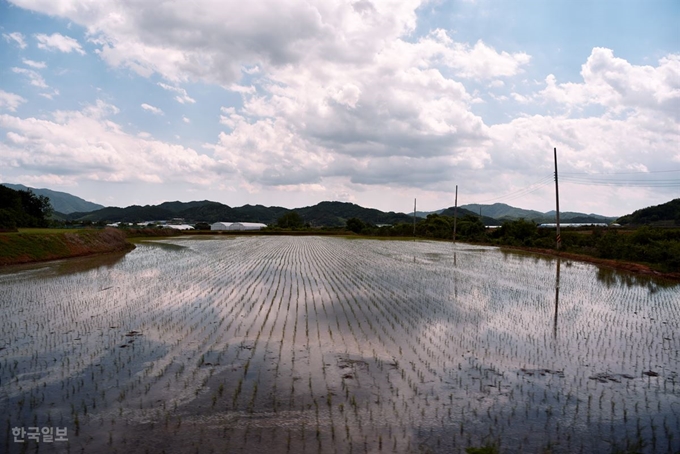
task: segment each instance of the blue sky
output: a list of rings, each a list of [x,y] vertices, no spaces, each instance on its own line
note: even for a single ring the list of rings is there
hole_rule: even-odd
[[[557,146],[564,179],[561,189],[561,209],[617,215],[678,197],[680,183],[680,3],[673,1],[402,1],[216,2],[84,2],[73,0],[0,0],[0,181],[65,191],[104,205],[150,204],[170,200],[216,200],[236,207],[247,203],[299,207],[325,200],[349,201],[385,210],[408,211],[415,196],[421,210],[433,210],[452,205],[455,185],[459,185],[459,203],[503,203],[545,211],[553,209],[552,149]]]

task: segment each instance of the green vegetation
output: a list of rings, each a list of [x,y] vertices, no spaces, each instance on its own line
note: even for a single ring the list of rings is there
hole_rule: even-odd
[[[633,230],[598,227],[565,228],[561,230],[562,242],[562,250],[604,259],[614,259],[647,264],[660,271],[669,272],[680,272],[680,229],[665,229],[646,226]],[[457,240],[481,244],[548,249],[556,248],[555,229],[539,228],[535,222],[522,219],[504,222],[499,229],[486,229],[479,217],[469,214],[457,219]],[[449,216],[434,214],[429,214],[427,218],[418,220],[415,231],[418,238],[425,238],[451,240],[453,236],[454,218]],[[346,222],[346,230],[369,237],[413,237],[413,223],[401,223],[391,227],[376,227],[353,217]]]
[[[497,454],[500,452],[498,446],[495,444],[486,445],[481,447],[469,447],[464,451],[468,454]]]
[[[0,184],[0,230],[13,230],[19,227],[47,227],[49,223],[48,218],[52,212],[52,208],[49,199],[44,196],[38,196],[29,190],[23,190],[17,191]]]
[[[54,233],[50,230],[48,234],[44,233],[44,229],[30,229],[33,233],[20,232],[7,234],[0,234],[0,265],[4,265],[57,259],[101,253],[115,252],[129,250],[135,247],[126,242],[124,233],[115,229],[107,229],[101,230],[87,229],[71,230]],[[41,233],[35,233],[36,230]]]
[[[291,211],[286,213],[277,219],[277,227],[284,229],[297,229],[303,227],[303,221],[299,214],[295,211]]]
[[[75,212],[87,212],[104,208],[103,206],[98,204],[87,201],[79,197],[64,192],[56,191],[44,188],[30,188],[20,184],[13,184],[3,183],[2,185],[18,191],[21,190],[30,190],[38,196],[43,196],[48,197],[55,212],[61,213],[62,215]]]
[[[617,222],[622,225],[630,225],[635,226],[644,225],[667,226],[680,226],[680,198],[669,201],[664,204],[645,208],[634,212],[618,219]]]

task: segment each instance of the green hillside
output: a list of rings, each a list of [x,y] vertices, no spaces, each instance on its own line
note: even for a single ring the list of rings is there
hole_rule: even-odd
[[[395,224],[403,222],[407,223],[412,222],[412,217],[403,213],[387,212],[383,212],[379,210],[370,208],[365,208],[355,204],[346,202],[332,202],[326,201],[313,206],[295,209],[301,216],[303,220],[313,226],[332,226],[345,227],[347,219],[354,218],[359,219],[365,223],[372,224]]]
[[[103,206],[98,204],[87,201],[81,198],[68,193],[56,191],[44,188],[30,188],[20,184],[15,184],[1,183],[5,186],[15,190],[30,190],[37,195],[48,197],[55,212],[66,214],[77,212],[89,212],[103,208]]]
[[[19,227],[46,227],[49,223],[48,219],[52,211],[49,199],[47,197],[37,195],[29,190],[15,190],[0,184],[0,230],[13,230]]]
[[[639,226],[643,225],[658,226],[680,226],[680,197],[663,204],[649,207],[635,211],[631,214],[622,217],[617,220],[620,225]]]
[[[468,215],[479,218],[479,213],[458,206],[457,213],[457,217],[460,219]],[[502,224],[502,220],[497,219],[487,216],[483,215],[481,219],[483,224],[486,226],[499,226]],[[456,212],[455,207],[450,207],[440,212],[440,215],[444,216],[453,217]]]

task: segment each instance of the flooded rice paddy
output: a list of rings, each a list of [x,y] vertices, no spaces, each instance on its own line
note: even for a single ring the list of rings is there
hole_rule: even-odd
[[[498,445],[500,452],[602,453],[615,452],[679,452],[680,441],[680,286],[631,276],[577,262],[506,253],[493,248],[436,242],[380,241],[309,237],[235,237],[227,239],[177,239],[143,243],[131,253],[2,270],[0,276],[0,410],[3,419],[0,452],[45,452],[226,452],[261,453],[464,452],[467,447]],[[67,442],[15,441],[16,427],[67,427]]]

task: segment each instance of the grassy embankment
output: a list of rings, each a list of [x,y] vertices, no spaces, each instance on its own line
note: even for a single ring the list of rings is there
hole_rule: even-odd
[[[125,234],[117,229],[105,229],[101,230],[89,229],[20,229],[19,232],[0,233],[0,265],[20,264],[105,253],[128,251],[134,249],[134,245],[127,242]]]

